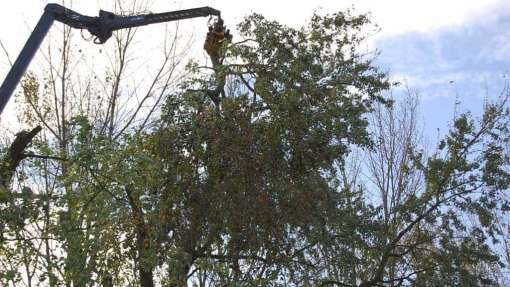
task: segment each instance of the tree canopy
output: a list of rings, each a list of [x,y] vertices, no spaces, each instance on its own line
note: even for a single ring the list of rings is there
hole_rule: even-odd
[[[180,62],[171,62],[177,54],[175,45],[163,52],[164,61],[142,100],[136,103],[129,101],[130,89],[123,88],[133,33],[117,35],[115,62],[105,77],[94,75],[78,96],[75,91],[83,85],[66,66],[72,63],[70,51],[63,48],[62,76],[52,74],[53,66],[40,75],[31,74],[25,78],[20,99],[24,124],[43,126],[16,173],[0,172],[9,179],[0,190],[0,284],[8,286],[231,286],[499,286],[508,282],[503,274],[508,262],[507,223],[501,217],[508,214],[508,114],[506,96],[486,106],[484,116],[478,120],[468,113],[456,116],[447,135],[428,152],[420,138],[416,96],[396,98],[387,95],[394,83],[373,63],[377,54],[362,49],[370,22],[367,16],[346,11],[327,15],[315,14],[304,27],[296,29],[253,13],[239,24],[232,43],[225,42],[212,67],[192,60],[185,68],[185,75],[169,85]],[[64,29],[65,45],[70,45],[73,36]],[[43,92],[52,96],[42,100]]]

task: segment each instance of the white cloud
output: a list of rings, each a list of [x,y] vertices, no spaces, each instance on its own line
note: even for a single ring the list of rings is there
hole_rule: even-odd
[[[382,31],[377,37],[383,37],[413,31],[432,31],[439,28],[454,25],[459,25],[478,17],[494,7],[503,6],[506,0],[360,0],[320,0],[312,1],[268,0],[246,1],[216,0],[181,0],[177,1],[155,0],[155,4],[151,11],[157,12],[202,6],[210,6],[221,10],[227,24],[232,26],[240,21],[244,16],[254,12],[261,13],[267,17],[294,26],[299,26],[309,19],[310,15],[319,8],[324,13],[347,9],[354,6],[358,13],[371,12],[373,21],[381,27]],[[45,0],[31,0],[29,1],[3,1],[0,22],[0,40],[4,43],[12,58],[16,57],[43,11],[44,6],[49,2]],[[74,2],[74,10],[87,15],[97,15],[99,8],[112,9],[104,4],[112,1],[98,1],[82,0]],[[206,20],[183,21],[182,27],[187,31],[194,34],[201,39]],[[8,65],[2,52],[0,56],[0,81],[7,72]],[[156,41],[159,37],[152,37],[146,41]],[[13,100],[8,107],[12,110]]]
[[[394,34],[412,31],[425,31],[437,29],[442,27],[461,24],[479,16],[487,10],[504,2],[503,0],[429,0],[425,1],[419,0],[389,0],[385,1],[369,0],[361,0],[356,2],[359,7],[363,9],[373,11],[374,21],[381,26],[383,34]]]
[[[400,0],[341,0],[295,1],[285,1],[263,0],[244,2],[235,2],[228,0],[194,0],[186,1],[187,5],[210,5],[215,6],[224,11],[224,16],[238,20],[250,11],[259,12],[270,17],[292,25],[299,25],[315,10],[320,6],[324,12],[332,12],[345,9],[354,6],[358,12],[371,12],[374,20],[382,29],[382,34],[393,34],[411,31],[425,31],[451,25],[457,25],[479,16],[486,10],[504,3],[504,0]]]
[[[478,56],[480,60],[500,62],[503,61],[508,61],[510,58],[510,31],[503,31],[492,39],[487,44],[480,52]]]
[[[360,13],[370,12],[375,23],[379,25],[382,30],[380,36],[384,36],[412,31],[425,31],[451,25],[457,25],[484,14],[487,10],[504,4],[506,0],[363,0],[319,0],[311,1],[279,0],[236,1],[226,0],[183,0],[177,1],[155,0],[151,11],[156,12],[202,6],[210,6],[221,10],[226,22],[231,25],[240,21],[244,16],[254,12],[261,13],[268,17],[293,26],[300,26],[303,22],[308,20],[312,12],[320,8],[324,12],[333,12],[353,7]],[[31,0],[29,1],[4,1],[0,19],[0,38],[9,50],[18,51],[21,47],[42,13],[47,0]],[[81,13],[89,15],[97,15],[99,8],[106,9],[112,9],[111,5],[106,5],[109,1],[82,1],[74,1],[74,9]]]

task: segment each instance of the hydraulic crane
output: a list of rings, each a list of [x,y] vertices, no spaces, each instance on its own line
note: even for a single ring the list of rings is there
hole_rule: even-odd
[[[111,12],[100,10],[98,17],[84,16],[72,10],[57,4],[48,4],[45,8],[44,12],[18,57],[11,68],[0,88],[0,114],[1,114],[16,87],[50,28],[55,20],[63,23],[73,28],[88,30],[95,38],[93,43],[100,44],[105,43],[112,35],[113,31],[152,24],[199,17],[215,16],[218,17],[217,23],[222,23],[220,11],[209,7],[204,7],[154,14],[148,14],[127,16],[117,15]],[[223,34],[215,34],[216,38],[223,37]],[[214,44],[219,40],[213,39]],[[216,25],[218,27],[224,28],[225,27]]]

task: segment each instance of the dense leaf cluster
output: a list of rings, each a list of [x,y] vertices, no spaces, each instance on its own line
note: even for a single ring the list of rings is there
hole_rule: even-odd
[[[484,116],[478,121],[468,114],[456,117],[448,134],[430,154],[422,151],[417,135],[415,106],[403,100],[404,106],[390,106],[393,101],[381,95],[392,86],[387,76],[373,65],[373,55],[360,51],[369,22],[367,16],[341,12],[327,16],[315,15],[308,25],[298,30],[253,14],[238,25],[238,41],[223,47],[221,65],[211,68],[192,63],[187,66],[189,76],[168,96],[156,122],[131,129],[113,127],[76,107],[76,113],[66,118],[48,113],[55,107],[39,100],[40,85],[35,75],[26,79],[24,119],[30,124],[42,122],[49,133],[35,141],[32,149],[43,157],[31,158],[19,172],[9,189],[0,189],[0,284],[15,285],[21,282],[52,286],[464,286],[499,286],[505,278],[498,273],[505,269],[506,223],[499,219],[510,210],[506,194],[510,181],[507,150],[509,117],[505,99],[487,106]],[[105,115],[115,115],[115,105],[109,107]]]

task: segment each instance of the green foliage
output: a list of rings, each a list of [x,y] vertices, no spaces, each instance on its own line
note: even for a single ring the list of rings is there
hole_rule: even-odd
[[[364,115],[370,111],[373,102],[385,102],[379,93],[390,86],[384,75],[371,65],[371,59],[358,54],[357,47],[362,39],[358,32],[368,22],[366,17],[340,13],[329,16],[315,16],[308,27],[296,30],[265,19],[260,15],[252,15],[238,26],[242,42],[233,44],[226,52],[225,65],[220,72],[227,76],[227,90],[219,105],[215,105],[204,91],[216,81],[201,77],[194,78],[182,85],[182,93],[170,96],[162,116],[161,128],[154,134],[154,153],[165,165],[157,170],[169,171],[160,178],[165,180],[167,190],[183,201],[172,205],[183,206],[186,213],[164,217],[171,219],[185,218],[190,224],[187,237],[196,236],[185,251],[197,257],[220,257],[231,264],[258,264],[275,270],[277,277],[298,268],[292,258],[304,262],[308,261],[303,251],[307,245],[316,245],[324,225],[336,214],[340,199],[333,181],[337,164],[341,163],[348,152],[350,145],[368,146],[370,142]]]
[[[419,149],[413,119],[398,118],[413,112],[394,108],[381,94],[392,86],[386,75],[373,66],[373,56],[359,52],[369,19],[346,12],[323,16],[315,14],[308,25],[298,30],[253,14],[238,25],[240,41],[225,47],[223,65],[212,70],[191,62],[186,68],[190,75],[173,94],[167,96],[157,124],[115,136],[105,128],[108,124],[80,111],[61,119],[47,113],[53,108],[40,100],[38,79],[31,75],[25,82],[25,119],[30,125],[45,117],[55,127],[55,137],[40,137],[31,149],[46,157],[30,159],[19,172],[11,191],[0,190],[0,210],[2,217],[0,248],[0,284],[16,285],[29,275],[39,284],[86,286],[380,286],[497,286],[499,278],[492,274],[506,263],[496,248],[505,235],[498,217],[510,209],[505,193],[510,183],[507,152],[509,115],[504,102],[487,106],[485,115],[478,121],[467,113],[456,118],[448,134],[430,154]],[[360,152],[364,160],[374,160],[366,171],[383,170],[364,177],[348,173],[352,150]],[[43,105],[43,116],[29,108]],[[371,124],[370,117],[376,115],[382,118]]]

